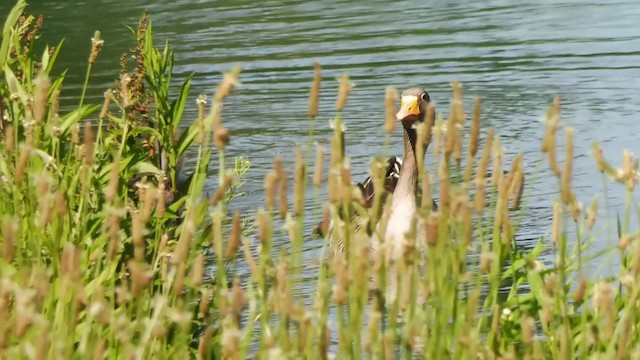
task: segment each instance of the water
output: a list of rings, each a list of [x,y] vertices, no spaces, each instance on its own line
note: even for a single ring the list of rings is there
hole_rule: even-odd
[[[558,187],[546,164],[539,166],[540,142],[545,130],[540,120],[555,93],[562,97],[563,123],[575,126],[574,188],[580,201],[588,205],[596,193],[602,210],[607,201],[612,215],[623,210],[624,194],[620,186],[610,187],[607,199],[591,153],[592,141],[601,141],[606,158],[620,165],[623,149],[638,150],[640,101],[640,8],[634,0],[612,1],[435,1],[429,4],[419,1],[260,1],[150,1],[98,0],[74,2],[55,0],[32,3],[30,13],[45,14],[44,40],[51,43],[66,39],[57,71],[68,68],[63,104],[75,106],[83,78],[93,30],[100,29],[106,44],[92,75],[89,101],[100,103],[103,91],[114,84],[121,52],[135,45],[128,26],[135,27],[143,9],[150,11],[157,45],[167,40],[176,52],[178,80],[195,71],[191,105],[186,119],[195,118],[195,96],[212,93],[223,72],[239,62],[243,67],[242,86],[225,105],[224,122],[233,133],[227,156],[246,156],[253,162],[244,189],[248,196],[238,199],[232,206],[250,215],[263,200],[262,181],[276,154],[282,155],[291,170],[295,145],[305,143],[308,124],[306,117],[308,92],[312,77],[311,62],[317,59],[323,66],[323,86],[321,94],[321,115],[316,124],[316,141],[327,142],[337,86],[335,79],[347,70],[356,85],[346,108],[347,147],[356,180],[366,177],[370,156],[383,152],[383,96],[387,84],[403,88],[417,84],[427,88],[439,111],[448,112],[450,81],[462,80],[469,111],[473,95],[482,98],[483,129],[495,125],[507,155],[505,169],[516,152],[522,152],[528,178],[526,194],[529,211],[519,231],[519,244],[526,247],[549,230],[552,200]],[[597,248],[614,243],[615,234],[605,227],[598,235]],[[398,128],[388,155],[401,153],[401,134]],[[318,242],[307,242],[306,258],[318,258]],[[0,13],[5,13],[11,1],[0,3]],[[215,190],[216,180],[214,175],[206,188]],[[289,244],[283,237],[275,249]],[[318,218],[308,218],[309,229]],[[564,135],[561,130],[558,143],[562,144]]]

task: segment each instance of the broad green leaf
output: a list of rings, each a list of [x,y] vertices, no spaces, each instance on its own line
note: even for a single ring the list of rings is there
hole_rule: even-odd
[[[26,0],[19,0],[14,6],[9,13],[5,21],[2,34],[2,39],[0,45],[0,68],[4,70],[9,54],[10,46],[12,39],[12,34],[14,25],[16,24],[20,16],[23,12],[26,5]]]
[[[543,303],[543,293],[544,285],[541,277],[539,272],[527,271],[527,276],[531,292],[535,297],[537,301],[541,304]]]
[[[80,122],[84,118],[90,115],[99,109],[102,105],[86,105],[80,108],[73,111],[62,118],[62,123],[61,128],[62,134],[66,134],[66,133],[71,127]]]
[[[182,156],[182,155],[192,144],[198,133],[200,129],[198,125],[198,120],[192,122],[188,129],[182,133],[177,143],[177,151],[178,157]]]
[[[144,173],[152,173],[158,175],[162,174],[161,170],[152,164],[148,162],[137,162],[131,167],[131,171],[135,174]]]
[[[157,138],[161,138],[161,134],[155,129],[150,127],[142,126],[138,126],[130,131],[129,136],[134,136],[140,134],[145,134],[157,137]]]
[[[193,76],[192,72],[183,83],[177,98],[172,104],[171,109],[171,115],[172,125],[175,129],[178,127],[182,118],[186,104],[189,94],[191,82]]]
[[[52,70],[56,60],[63,45],[64,41],[64,39],[62,39],[55,48],[53,53],[50,57],[48,63],[46,67],[44,67],[47,74],[50,74]],[[66,73],[66,70],[63,72]]]
[[[12,95],[17,94],[23,104],[26,104],[29,97],[27,93],[22,86],[13,72],[6,63],[4,66],[5,77],[7,84],[9,90]]]
[[[67,71],[66,69],[60,76],[53,81],[51,86],[50,93],[51,94],[53,94],[56,90],[60,90],[61,87],[66,75]]]

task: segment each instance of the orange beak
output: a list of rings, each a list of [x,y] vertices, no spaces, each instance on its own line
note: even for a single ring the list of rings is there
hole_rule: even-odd
[[[396,115],[398,121],[402,121],[414,116],[416,117],[420,115],[420,109],[418,99],[418,97],[414,96],[403,96],[401,99],[401,104],[400,109]]]

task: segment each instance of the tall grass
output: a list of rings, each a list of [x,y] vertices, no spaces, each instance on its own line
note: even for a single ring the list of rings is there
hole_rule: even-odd
[[[499,129],[482,129],[479,99],[474,101],[470,127],[462,103],[462,84],[452,83],[452,102],[447,116],[430,114],[431,124],[419,126],[419,152],[429,143],[428,154],[437,160],[431,169],[420,163],[421,205],[419,213],[427,226],[424,239],[410,231],[403,257],[394,263],[368,260],[368,237],[344,224],[345,251],[323,255],[312,303],[300,295],[303,242],[309,241],[311,229],[304,229],[305,203],[306,186],[328,186],[329,199],[324,205],[315,200],[325,228],[331,219],[355,211],[372,221],[371,231],[384,228],[388,212],[364,211],[352,186],[341,113],[352,89],[348,76],[342,77],[336,103],[330,164],[326,172],[320,148],[314,164],[305,163],[312,146],[297,149],[295,167],[289,173],[278,158],[265,180],[265,202],[253,218],[227,211],[248,164],[238,159],[236,169],[225,169],[224,148],[233,138],[221,120],[222,105],[238,83],[239,68],[231,69],[209,97],[200,96],[196,103],[198,118],[190,122],[183,117],[189,102],[191,75],[182,82],[175,97],[171,96],[173,52],[153,45],[151,22],[144,15],[136,32],[135,69],[129,72],[125,62],[116,89],[106,91],[104,104],[86,104],[82,95],[76,108],[61,113],[58,103],[64,76],[51,73],[61,44],[36,55],[34,43],[41,21],[23,15],[25,2],[19,0],[6,19],[1,41],[0,228],[2,251],[0,262],[0,358],[121,358],[130,359],[155,358],[372,358],[639,358],[639,279],[640,265],[639,231],[630,229],[630,216],[639,212],[633,198],[639,160],[625,151],[622,169],[613,168],[604,158],[598,144],[594,143],[594,162],[604,177],[611,176],[626,188],[628,199],[619,230],[619,247],[596,253],[586,250],[603,235],[594,230],[598,205],[583,206],[572,191],[573,128],[561,128],[561,101],[556,97],[546,116],[546,130],[541,150],[558,185],[558,197],[547,207],[554,219],[549,233],[527,252],[515,241],[520,219],[527,216],[525,170],[520,156],[506,160],[500,145]],[[583,269],[604,253],[618,250],[622,261],[616,277],[583,276]],[[291,243],[288,251],[271,258],[277,216],[283,219]],[[310,145],[321,83],[320,66],[316,64],[309,105]],[[89,48],[85,88],[90,86],[91,68],[104,44],[96,32]],[[197,155],[193,173],[181,182],[181,159],[188,150]],[[208,198],[202,190],[211,168],[218,170],[218,189]],[[384,162],[374,158],[371,169],[378,189],[382,188]],[[388,89],[387,114],[394,114],[395,90]],[[565,135],[565,155],[557,154],[556,137]],[[395,297],[383,296],[386,284],[396,280]],[[250,277],[242,282],[232,269],[249,269]],[[543,265],[540,256],[553,253],[554,263]],[[438,194],[439,209],[431,209],[432,194]],[[378,290],[370,289],[370,278],[377,279]],[[378,195],[375,204],[386,208]],[[293,199],[286,197],[292,187]]]

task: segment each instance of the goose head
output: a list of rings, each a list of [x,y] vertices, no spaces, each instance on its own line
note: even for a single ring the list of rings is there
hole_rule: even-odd
[[[429,93],[422,88],[409,88],[402,92],[400,109],[396,115],[397,120],[401,122],[406,129],[411,129],[416,122],[421,122],[425,120],[428,105],[430,101]]]

